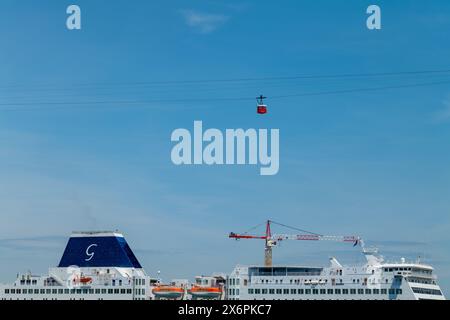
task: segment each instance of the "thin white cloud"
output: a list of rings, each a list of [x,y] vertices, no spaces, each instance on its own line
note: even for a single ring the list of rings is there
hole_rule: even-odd
[[[196,10],[183,10],[181,12],[184,18],[187,25],[192,28],[204,34],[208,34],[214,32],[217,28],[221,26],[228,21],[229,17],[225,15],[219,14],[213,14],[195,11]]]

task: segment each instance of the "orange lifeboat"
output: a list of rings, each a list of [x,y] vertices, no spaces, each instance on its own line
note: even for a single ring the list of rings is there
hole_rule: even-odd
[[[189,294],[191,294],[193,299],[199,298],[206,299],[217,299],[221,297],[222,293],[222,289],[219,287],[211,287],[199,286],[195,285],[189,290]]]
[[[92,278],[90,277],[80,277],[79,280],[80,283],[83,284],[87,284],[92,282]]]
[[[158,286],[153,288],[152,291],[156,298],[161,299],[178,299],[182,298],[184,294],[184,290],[182,287],[165,285],[160,285]]]

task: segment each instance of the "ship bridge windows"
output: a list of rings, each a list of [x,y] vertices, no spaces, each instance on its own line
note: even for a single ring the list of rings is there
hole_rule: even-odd
[[[413,267],[412,272],[421,274],[430,275],[432,274],[432,270],[425,269],[419,268],[414,268]]]

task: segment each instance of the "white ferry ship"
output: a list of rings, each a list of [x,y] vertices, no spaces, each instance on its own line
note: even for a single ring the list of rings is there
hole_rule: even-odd
[[[19,274],[14,283],[6,285],[0,285],[0,300],[148,300],[154,298],[150,288],[156,281],[148,276],[135,256],[122,234],[108,231],[100,231],[98,232],[74,232],[70,238],[58,266],[50,269],[48,275],[42,276],[37,276],[30,273]]]
[[[399,263],[386,263],[367,249],[364,253],[367,258],[367,263],[362,266],[343,266],[334,258],[330,259],[330,266],[326,267],[291,266],[237,266],[232,272],[228,281],[228,300],[277,300],[281,299],[304,300],[446,300],[433,273],[433,267],[418,262],[414,263],[407,263],[403,260]]]
[[[266,233],[262,235],[255,235],[230,233],[229,237],[235,239],[258,239],[265,240],[265,265],[237,266],[232,272],[227,282],[227,299],[234,300],[350,300],[446,300],[437,282],[433,267],[419,261],[408,263],[403,257],[399,263],[389,263],[385,261],[376,248],[365,248],[361,238],[353,236],[325,236],[313,233],[292,235],[286,234],[271,234],[271,223],[298,230],[269,220],[266,224]],[[360,245],[366,258],[366,263],[360,266],[355,265],[345,266],[341,265],[336,258],[331,258],[329,267],[293,266],[284,265],[272,266],[272,247],[284,240],[325,240],[330,241],[353,242],[353,246]]]

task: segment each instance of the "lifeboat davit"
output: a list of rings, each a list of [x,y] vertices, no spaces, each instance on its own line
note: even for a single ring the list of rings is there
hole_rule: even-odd
[[[152,291],[156,298],[161,299],[180,299],[183,297],[184,293],[184,289],[181,287],[175,286],[161,285],[152,289]]]
[[[222,288],[218,287],[210,287],[198,286],[194,286],[189,290],[189,294],[191,294],[193,299],[201,298],[202,299],[218,299],[221,297],[222,293]]]

